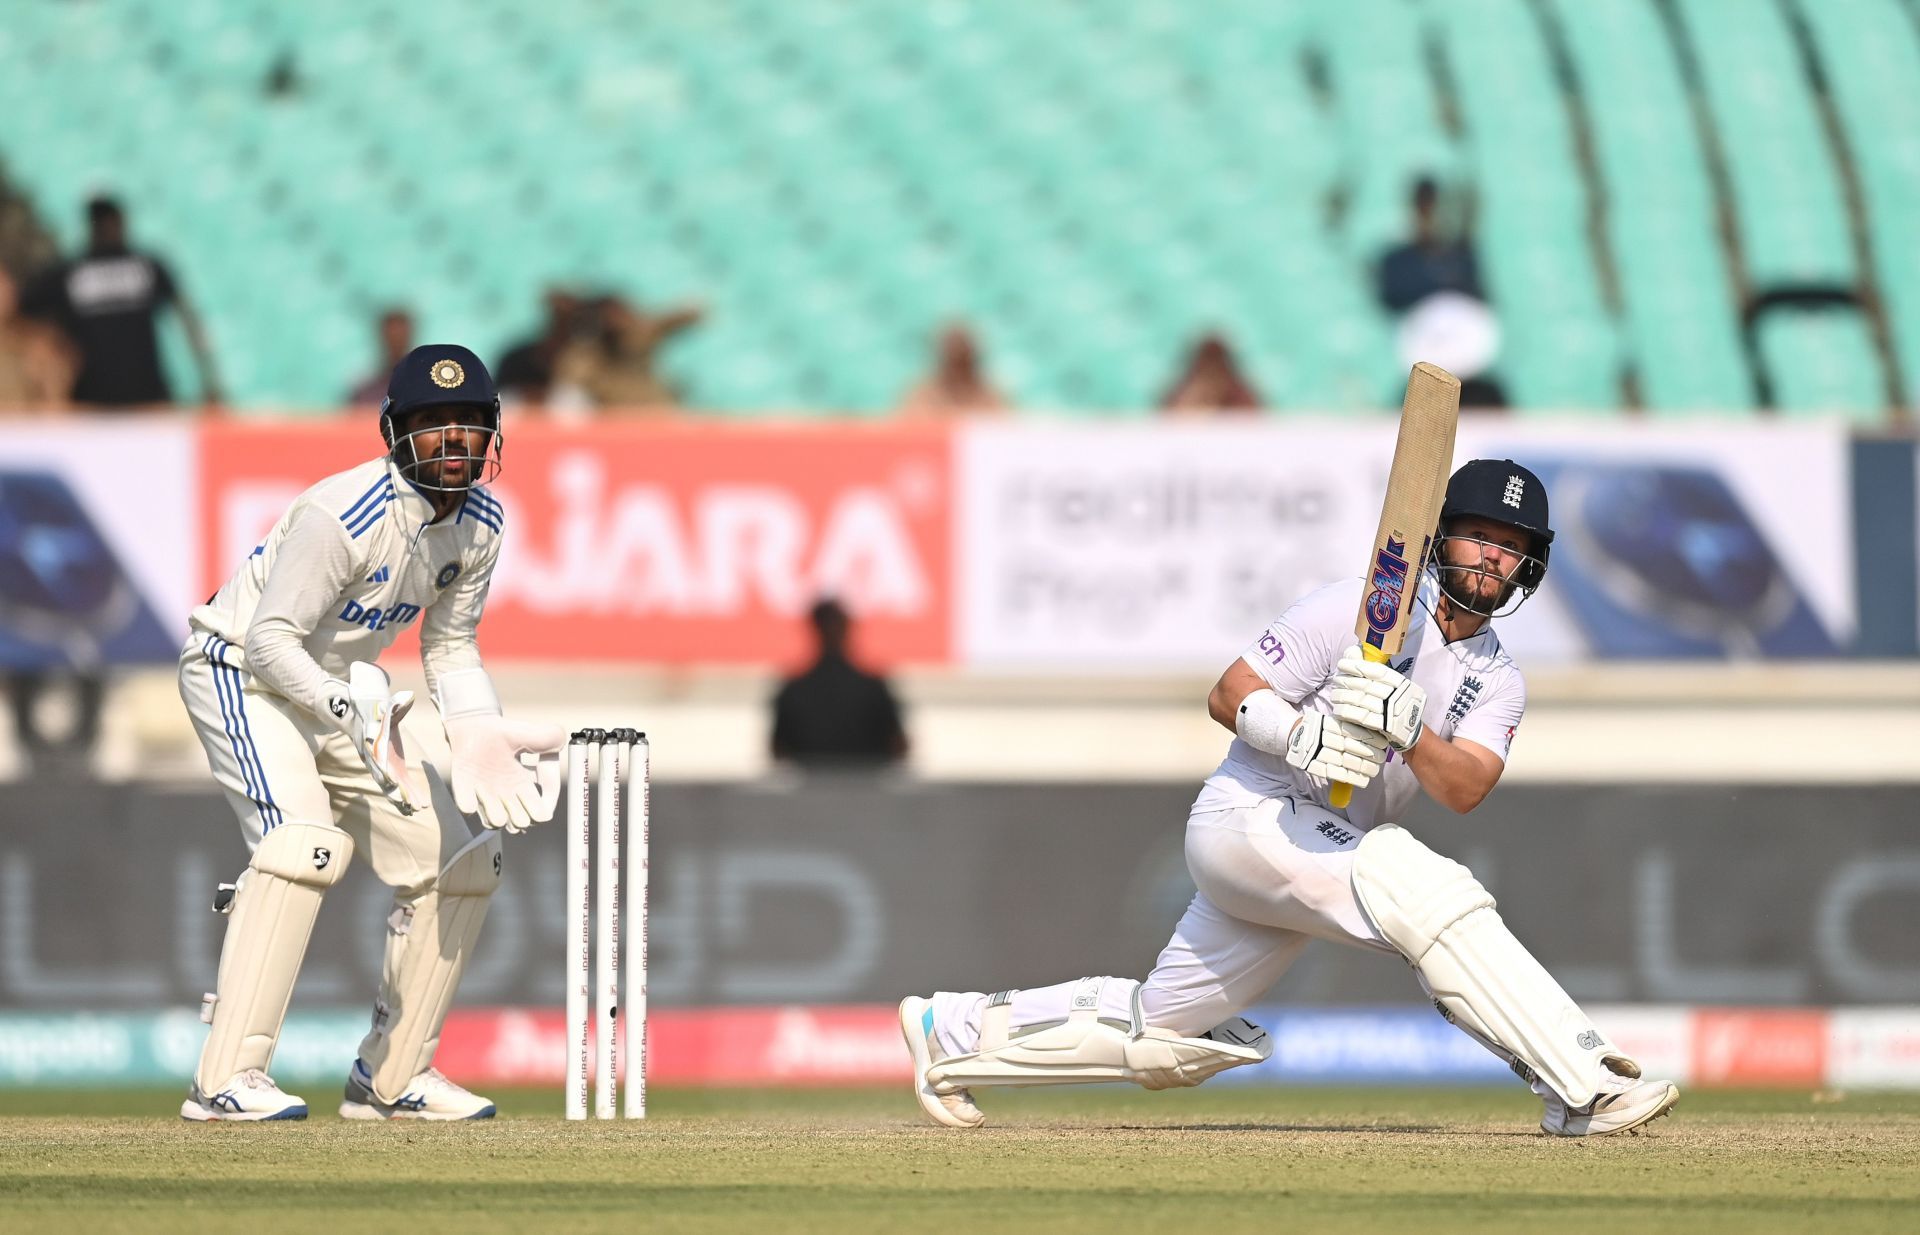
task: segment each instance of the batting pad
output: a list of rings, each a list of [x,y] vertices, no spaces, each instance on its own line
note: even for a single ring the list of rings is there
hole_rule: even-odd
[[[488,830],[461,848],[443,868],[432,887],[409,905],[398,906],[391,918],[381,993],[376,1009],[373,1032],[362,1045],[361,1056],[371,1073],[373,1094],[385,1104],[402,1097],[413,1078],[430,1065],[467,959],[481,932],[492,895],[500,883],[503,854],[500,833]]]
[[[1402,827],[1389,824],[1367,831],[1356,851],[1352,871],[1355,893],[1367,917],[1421,975],[1447,1019],[1530,1069],[1571,1107],[1591,1103],[1608,1071],[1638,1077],[1639,1066],[1605,1038],[1546,970],[1512,934],[1496,911],[1494,899],[1466,867],[1434,852]]]
[[[218,972],[217,993],[211,1000],[210,1033],[199,1062],[198,1081],[202,1093],[214,1094],[240,1070],[269,1067],[294,984],[308,946],[315,918],[326,891],[342,878],[354,851],[347,833],[326,825],[285,823],[264,834],[234,895]]]
[[[1180,1037],[1170,1031],[1143,1026],[1137,984],[1134,990],[1132,1023],[1124,1029],[1098,1016],[1100,979],[1090,978],[1075,993],[1067,1020],[1007,1038],[1006,1001],[997,995],[983,1015],[980,1051],[936,1061],[927,1072],[927,1081],[939,1094],[976,1086],[1026,1086],[1127,1081],[1151,1090],[1195,1086],[1225,1069],[1263,1061],[1271,1055],[1271,1041],[1264,1031],[1238,1018],[1226,1023],[1236,1031],[1220,1040]]]

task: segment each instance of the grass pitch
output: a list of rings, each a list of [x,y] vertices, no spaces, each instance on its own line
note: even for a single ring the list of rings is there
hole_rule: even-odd
[[[0,1093],[0,1231],[510,1231],[1016,1231],[1380,1232],[1604,1230],[1719,1232],[1920,1230],[1920,1095],[1691,1092],[1644,1136],[1568,1142],[1537,1134],[1537,1103],[1517,1091],[1206,1088],[1162,1094],[1104,1087],[1069,1091],[1000,1091],[984,1095],[990,1127],[963,1133],[927,1126],[904,1091],[657,1092],[646,1124],[565,1124],[556,1092],[496,1092],[506,1117],[473,1125],[352,1124],[324,1115],[303,1124],[189,1126],[175,1118],[179,1092]],[[331,1092],[305,1087],[317,1110],[331,1111]]]

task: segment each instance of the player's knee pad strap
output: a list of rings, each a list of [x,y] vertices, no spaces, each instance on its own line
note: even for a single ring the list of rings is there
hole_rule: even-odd
[[[203,1092],[211,1093],[242,1069],[268,1067],[324,893],[342,877],[354,853],[350,836],[334,827],[290,822],[266,832],[234,894],[219,968],[218,991],[202,1013],[212,1024],[197,1076]]]
[[[1637,1076],[1638,1066],[1603,1036],[1539,962],[1518,942],[1495,909],[1495,900],[1464,866],[1436,853],[1398,825],[1382,825],[1366,833],[1356,851],[1352,874],[1356,897],[1374,926],[1420,972],[1444,1017],[1509,1054],[1573,1106],[1583,1106],[1595,1096],[1608,1060],[1618,1061],[1614,1070]]]
[[[491,897],[500,882],[504,854],[499,832],[485,831],[450,858],[431,888],[409,904],[397,907],[392,918],[382,992],[375,1011],[373,1031],[362,1047],[362,1057],[372,1074],[371,1088],[383,1103],[401,1098],[410,1080],[430,1064],[467,959],[482,929]]]
[[[1068,1019],[1008,1038],[1004,1031],[1006,999],[983,1014],[982,1049],[936,1062],[928,1071],[927,1080],[937,1092],[948,1093],[975,1086],[1024,1086],[1128,1081],[1153,1090],[1197,1085],[1225,1069],[1266,1060],[1272,1049],[1264,1032],[1252,1043],[1182,1037],[1170,1031],[1143,1026],[1136,984],[1132,1020],[1125,1028],[1098,1017],[1100,979],[1088,979],[1075,993]],[[1004,1010],[997,1034],[991,1014],[996,1006]]]

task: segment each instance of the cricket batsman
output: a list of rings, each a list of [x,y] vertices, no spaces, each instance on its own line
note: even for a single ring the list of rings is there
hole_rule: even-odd
[[[348,1076],[340,1115],[355,1119],[468,1119],[494,1116],[495,1104],[450,1081],[431,1065],[443,1023],[502,871],[501,836],[551,818],[559,789],[559,728],[505,720],[475,640],[505,524],[502,507],[484,486],[501,461],[500,405],[491,377],[478,357],[462,346],[435,344],[414,349],[395,366],[379,416],[386,453],[304,491],[220,592],[194,611],[179,670],[180,693],[252,855],[245,872],[215,903],[228,919],[215,992],[205,996],[201,1017],[211,1028],[181,1116],[198,1122],[302,1119],[308,1104],[276,1086],[267,1072],[320,903],[359,852],[395,894],[373,1023]],[[375,659],[403,630],[418,622],[424,671],[446,738],[405,725],[413,694],[393,691]],[[431,745],[439,765],[409,765],[407,730],[418,754]],[[463,815],[475,813],[485,828],[474,836]]]
[[[1570,1138],[1632,1131],[1672,1109],[1680,1094],[1669,1081],[1642,1079],[1640,1066],[1610,1041],[1506,927],[1491,896],[1466,867],[1436,853],[1396,822],[1419,791],[1460,814],[1474,809],[1497,784],[1526,700],[1523,678],[1491,625],[1541,586],[1553,539],[1545,490],[1533,472],[1509,460],[1475,460],[1455,471],[1447,486],[1431,566],[1417,587],[1417,614],[1399,659],[1388,665],[1365,660],[1352,635],[1363,583],[1355,578],[1320,588],[1295,603],[1227,668],[1209,694],[1209,714],[1236,737],[1191,809],[1185,836],[1186,863],[1198,890],[1146,981],[1097,976],[1038,989],[908,996],[900,1006],[901,1029],[914,1059],[916,1100],[935,1122],[962,1129],[985,1122],[969,1091],[981,1086],[1131,1081],[1151,1089],[1196,1085],[1220,1071],[1269,1057],[1267,1033],[1236,1015],[1264,994],[1315,938],[1401,955],[1445,1018],[1507,1062],[1544,1102],[1543,1131]],[[1345,810],[1329,805],[1335,782],[1354,787]]]

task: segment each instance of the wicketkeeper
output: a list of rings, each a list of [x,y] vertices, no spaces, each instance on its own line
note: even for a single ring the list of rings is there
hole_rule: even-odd
[[[1403,957],[1444,1017],[1507,1062],[1544,1102],[1543,1130],[1568,1137],[1631,1131],[1673,1108],[1679,1092],[1669,1081],[1642,1079],[1639,1065],[1603,1034],[1507,928],[1492,897],[1465,866],[1439,855],[1395,822],[1420,791],[1459,813],[1474,809],[1499,780],[1525,703],[1524,680],[1490,624],[1531,595],[1545,577],[1552,538],[1545,490],[1534,474],[1510,460],[1475,460],[1453,474],[1443,503],[1433,569],[1419,581],[1416,616],[1399,659],[1388,665],[1365,660],[1352,635],[1364,581],[1349,580],[1309,593],[1267,628],[1213,686],[1208,712],[1236,738],[1190,810],[1184,852],[1198,891],[1146,981],[1104,977],[1000,993],[946,992],[901,1002],[901,1027],[914,1061],[916,1098],[932,1120],[956,1128],[984,1123],[971,1088],[1128,1080],[1152,1089],[1194,1085],[1221,1071],[1269,1057],[1266,1032],[1237,1015],[1265,992],[1316,937]],[[1336,782],[1354,786],[1347,808],[1329,804]]]
[[[561,729],[506,720],[479,654],[475,634],[501,544],[505,512],[482,484],[499,470],[501,447],[499,399],[485,365],[466,347],[435,344],[414,349],[394,368],[379,418],[386,453],[304,491],[223,589],[194,612],[179,671],[181,694],[218,780],[238,816],[252,860],[215,906],[229,915],[217,983],[201,1009],[210,1032],[181,1117],[200,1121],[304,1119],[308,1104],[278,1088],[267,1073],[319,905],[359,851],[395,893],[374,1022],[349,1073],[341,1115],[354,1119],[491,1117],[496,1106],[445,1078],[431,1066],[441,1029],[502,871],[501,829],[516,831],[551,817],[558,794]],[[412,692],[391,692],[377,655],[417,622],[425,674],[446,738],[406,723]],[[434,751],[430,763],[409,762],[408,748]],[[470,813],[486,826],[476,837],[463,816]]]

